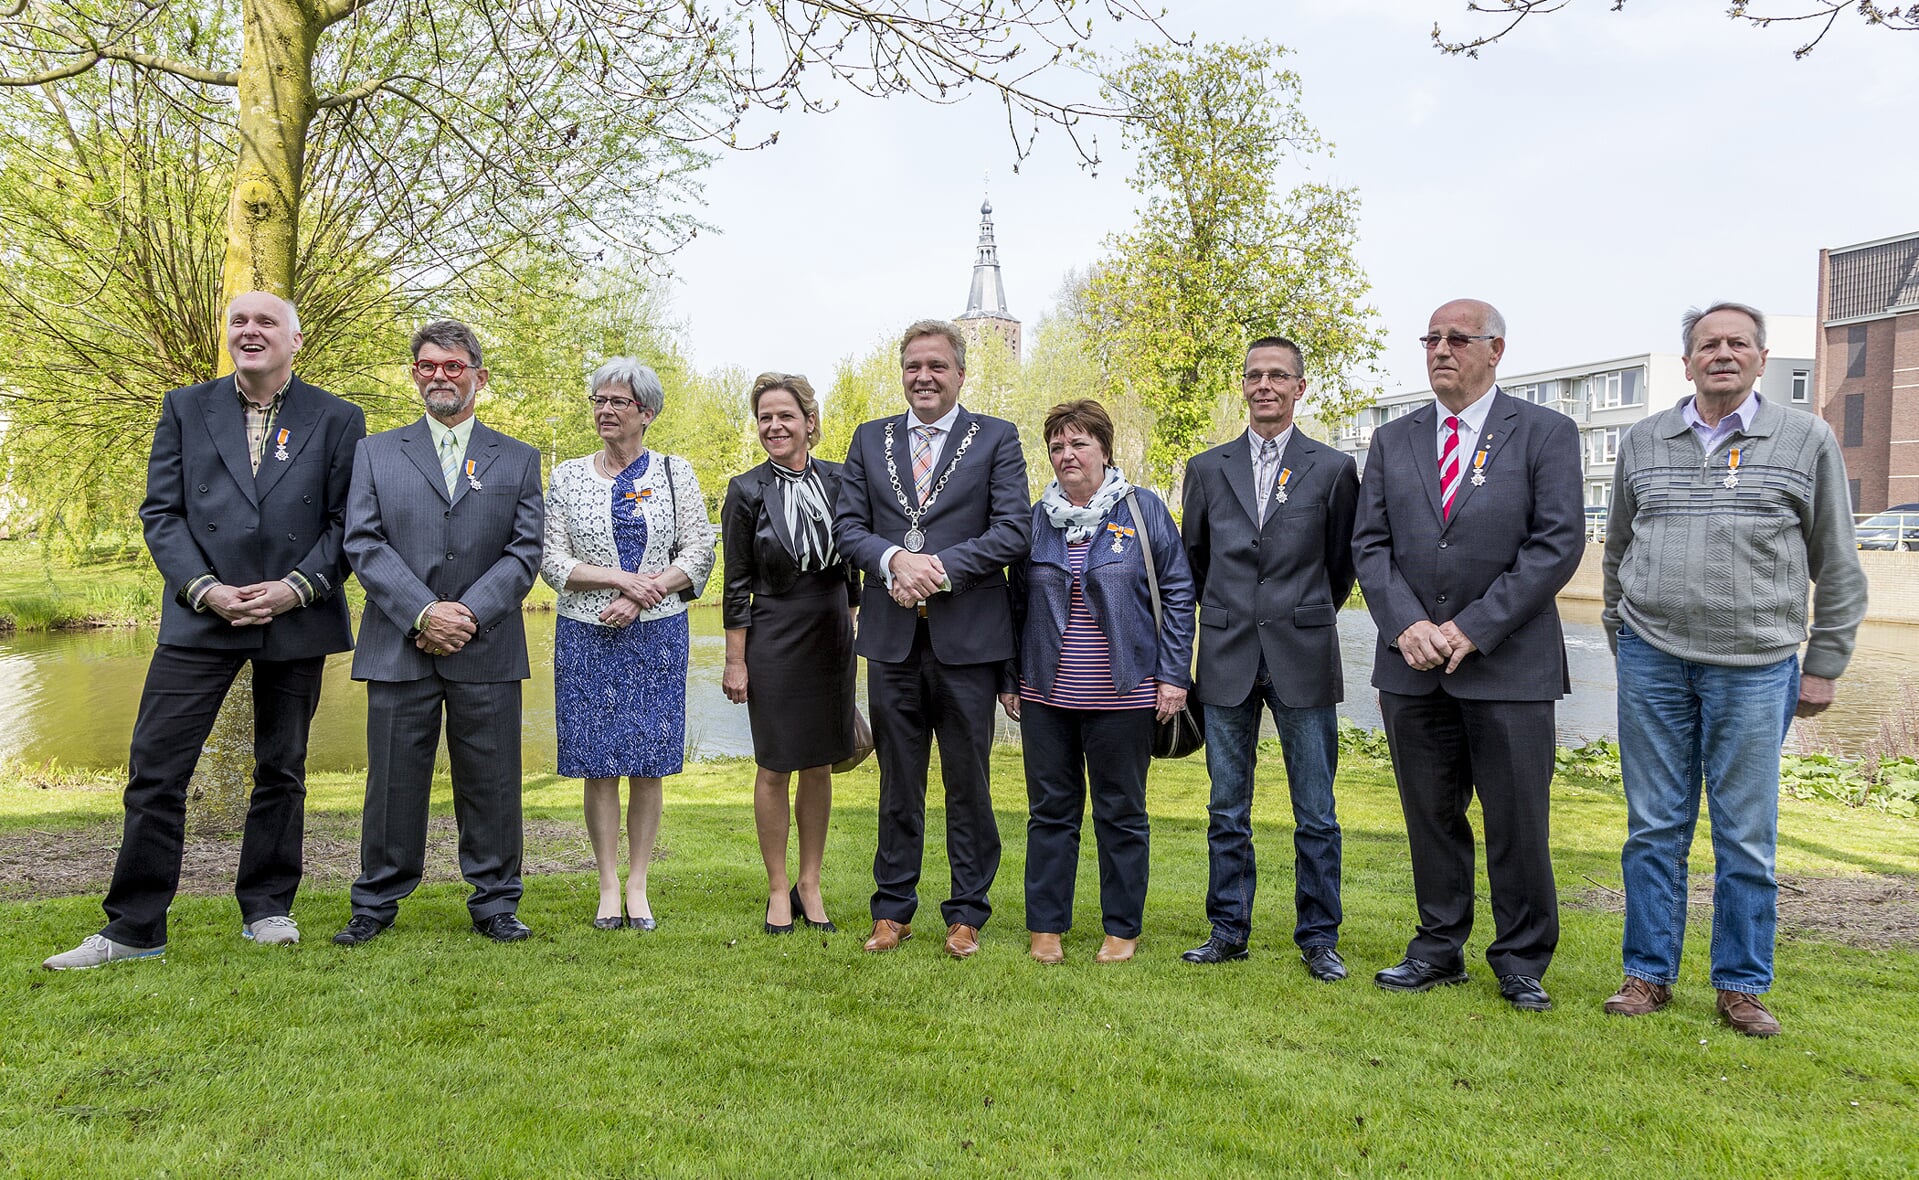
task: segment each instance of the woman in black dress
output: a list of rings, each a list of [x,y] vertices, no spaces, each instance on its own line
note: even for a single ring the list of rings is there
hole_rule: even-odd
[[[759,438],[769,461],[729,481],[722,514],[725,585],[722,606],[727,645],[722,687],[730,700],[748,705],[757,769],[754,797],[756,828],[769,882],[764,928],[768,934],[790,933],[797,919],[818,930],[833,931],[820,894],[820,875],[831,803],[832,765],[853,753],[855,666],[853,643],[859,588],[858,574],[836,549],[832,533],[833,504],[839,487],[840,465],[810,457],[819,436],[817,398],[804,376],[766,372],[756,379],[750,396]],[[788,884],[789,780],[799,774],[790,814],[798,830],[799,868],[797,884]]]

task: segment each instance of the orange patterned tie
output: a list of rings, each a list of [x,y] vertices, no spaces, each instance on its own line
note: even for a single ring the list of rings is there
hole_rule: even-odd
[[[918,502],[923,504],[930,490],[933,462],[932,440],[938,431],[932,426],[914,426],[913,467],[915,489]]]

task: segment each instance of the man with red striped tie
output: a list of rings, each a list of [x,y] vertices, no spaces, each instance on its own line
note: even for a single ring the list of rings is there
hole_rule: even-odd
[[[1374,976],[1383,989],[1418,992],[1467,980],[1463,951],[1474,917],[1474,849],[1467,809],[1477,791],[1484,818],[1495,937],[1485,952],[1503,997],[1521,1011],[1546,1011],[1552,1003],[1541,982],[1559,939],[1557,905],[1549,845],[1549,788],[1554,768],[1554,702],[1571,689],[1554,595],[1573,577],[1583,553],[1582,467],[1576,427],[1571,417],[1501,393],[1494,381],[1507,330],[1498,310],[1479,300],[1457,300],[1438,308],[1422,338],[1434,403],[1377,428],[1364,466],[1353,545],[1357,576],[1379,630],[1373,677],[1406,820],[1419,922],[1402,962]]]

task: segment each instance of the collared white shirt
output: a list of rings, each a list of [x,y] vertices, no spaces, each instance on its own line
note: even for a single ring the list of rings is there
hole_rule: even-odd
[[[1698,437],[1706,454],[1711,455],[1718,446],[1733,434],[1748,429],[1758,413],[1760,398],[1756,392],[1750,391],[1739,407],[1719,420],[1716,426],[1708,425],[1696,411],[1695,396],[1688,396],[1681,404],[1682,416]]]
[[[898,465],[904,469],[901,488],[909,497],[913,495],[912,468],[911,459],[914,431],[924,426],[932,427],[934,432],[929,441],[933,479],[937,482],[946,443],[953,430],[961,407],[957,401],[946,413],[931,423],[924,423],[909,409],[905,415],[906,431],[905,445],[906,462]],[[901,545],[888,546],[881,556],[880,564],[890,590],[893,575],[890,566],[893,555],[901,550]],[[944,587],[951,590],[950,575]]]
[[[1435,440],[1435,461],[1443,455],[1448,432],[1446,418],[1455,416],[1459,419],[1458,442],[1462,464],[1469,466],[1488,417],[1494,397],[1501,391],[1496,384],[1457,415],[1436,398],[1435,405],[1437,412]]]

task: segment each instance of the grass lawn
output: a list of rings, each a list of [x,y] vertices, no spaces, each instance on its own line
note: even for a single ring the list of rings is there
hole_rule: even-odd
[[[1782,936],[1775,1007],[1788,1031],[1773,1041],[1746,1040],[1714,1024],[1699,920],[1673,1008],[1639,1021],[1605,1017],[1599,1003],[1618,983],[1619,916],[1572,903],[1616,882],[1624,804],[1606,789],[1562,780],[1554,813],[1565,935],[1548,982],[1559,1008],[1543,1017],[1510,1011],[1480,959],[1492,922],[1482,904],[1469,985],[1411,997],[1376,990],[1367,976],[1398,959],[1414,917],[1403,829],[1387,769],[1350,756],[1340,778],[1346,848],[1344,949],[1356,977],[1331,987],[1307,978],[1291,947],[1290,828],[1276,750],[1264,750],[1255,818],[1265,870],[1250,962],[1200,969],[1176,957],[1203,937],[1205,775],[1199,760],[1155,768],[1153,878],[1140,959],[1117,968],[1091,962],[1100,935],[1092,852],[1085,848],[1068,964],[1042,969],[1024,957],[1022,781],[1015,752],[995,763],[1006,854],[981,955],[959,964],[939,955],[937,905],[946,883],[935,810],[917,937],[892,956],[861,955],[877,781],[870,767],[839,780],[825,892],[842,934],[766,938],[745,764],[704,764],[673,780],[651,894],[662,925],[654,935],[593,932],[594,881],[582,872],[530,878],[521,914],[537,931],[531,943],[498,948],[468,931],[460,885],[431,884],[404,905],[398,925],[369,947],[347,952],[326,942],[348,914],[342,887],[306,889],[298,908],[308,942],[285,951],[243,943],[231,896],[183,896],[174,907],[168,957],[90,972],[46,974],[37,961],[99,926],[98,897],[0,902],[7,974],[0,1014],[0,1173],[42,1176],[684,1176],[1000,1174],[1136,1175],[1912,1176],[1919,1144],[1919,954]],[[1919,873],[1919,824],[1787,799],[1781,872],[1802,876]],[[119,813],[113,790],[0,781],[0,837],[93,830]],[[577,821],[577,783],[529,779],[528,818]],[[313,812],[357,812],[359,781],[331,775],[313,785]]]

